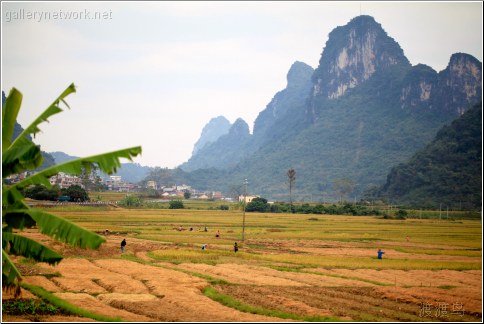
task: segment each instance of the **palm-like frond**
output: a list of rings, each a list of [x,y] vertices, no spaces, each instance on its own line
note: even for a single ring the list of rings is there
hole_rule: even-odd
[[[13,145],[2,153],[2,178],[8,177],[8,176],[26,171],[27,170],[32,170],[40,166],[43,162],[43,158],[41,153],[40,146],[36,145],[25,137],[22,137],[17,139],[15,147]]]
[[[26,138],[27,135],[40,133],[39,124],[48,120],[49,117],[64,110],[58,106],[61,101],[68,107],[70,106],[64,101],[65,97],[74,92],[76,87],[72,83],[60,96],[56,98],[52,104],[36,119],[11,143],[11,139],[17,115],[21,105],[22,97],[21,93],[13,87],[5,103],[2,113],[2,179],[12,174],[19,173],[29,169],[34,169],[42,164],[43,158],[41,154],[40,147],[36,145]]]
[[[121,165],[120,159],[125,158],[129,160],[141,153],[141,147],[139,146],[74,160],[48,168],[12,185],[6,185],[2,182],[2,221],[7,224],[2,231],[2,279],[2,287],[15,290],[16,295],[20,292],[20,286],[21,274],[9,257],[7,252],[20,255],[37,260],[54,264],[60,261],[62,257],[54,251],[33,240],[23,237],[12,232],[14,228],[21,229],[37,224],[41,232],[63,242],[84,248],[97,248],[104,242],[104,238],[65,219],[37,209],[33,209],[26,205],[21,190],[32,184],[42,184],[50,188],[49,178],[61,172],[76,175],[80,175],[83,169],[89,172],[92,165],[96,166],[102,171],[109,174],[116,172]],[[12,136],[17,116],[21,106],[22,94],[13,87],[2,110],[2,178],[28,170],[32,170],[40,166],[43,160],[39,146],[35,145],[26,135],[34,135],[40,131],[39,125],[53,115],[64,110],[60,107],[60,102],[69,107],[64,98],[75,91],[75,87],[72,83],[60,96],[12,142]]]
[[[98,248],[105,240],[104,238],[69,221],[61,217],[36,209],[25,209],[23,210],[9,210],[8,213],[19,214],[25,214],[31,217],[36,223],[42,233],[58,240],[69,244],[73,246],[77,246],[83,248]]]
[[[16,296],[20,295],[20,288],[19,283],[21,280],[21,275],[19,271],[15,266],[11,259],[9,257],[7,253],[2,249],[2,287],[14,290]]]
[[[3,195],[4,200],[8,201],[9,197],[19,197],[19,192],[24,188],[32,184],[42,184],[48,187],[51,187],[49,180],[50,177],[61,172],[75,175],[81,174],[83,167],[89,170],[93,163],[97,165],[101,171],[110,174],[115,172],[121,165],[120,158],[125,158],[129,160],[141,153],[142,150],[140,146],[120,150],[89,157],[77,159],[47,168],[11,186],[4,188]]]
[[[25,257],[33,259],[40,262],[46,262],[52,265],[59,263],[62,259],[62,256],[45,246],[31,239],[15,234],[7,232],[2,232],[2,248],[7,251],[11,254],[17,255],[21,255]]]
[[[42,171],[19,182],[18,185],[23,188],[26,185],[37,183],[46,183],[50,177],[60,172],[64,172],[69,174],[76,175],[81,174],[83,167],[89,170],[92,164],[96,164],[100,170],[106,173],[111,174],[117,171],[121,166],[120,158],[125,158],[132,161],[132,158],[142,153],[142,150],[140,146],[133,147],[106,153],[89,157],[81,158],[73,160],[47,168]]]
[[[12,137],[17,116],[21,106],[22,98],[22,94],[16,89],[13,87],[8,96],[2,109],[2,151],[9,147]]]
[[[34,135],[40,131],[38,125],[45,121],[48,121],[48,118],[53,115],[63,111],[63,110],[59,105],[60,102],[63,102],[69,109],[69,106],[64,99],[70,94],[76,91],[74,83],[73,83],[67,87],[60,96],[56,98],[52,104],[36,119],[27,127],[23,131],[12,144],[13,147],[19,138],[24,137],[30,134]]]
[[[30,228],[36,225],[36,223],[29,214],[25,213],[26,208],[25,210],[18,210],[14,211],[6,210],[2,212],[2,221],[6,223],[7,227],[2,232],[11,232],[13,228],[22,230],[25,228]]]
[[[23,196],[20,192],[16,191],[16,193],[20,196],[16,196],[6,195],[2,196],[2,219],[3,221],[6,216],[6,215],[9,210],[22,209],[28,209],[29,207],[23,200]],[[2,186],[2,191],[6,191],[7,186]]]

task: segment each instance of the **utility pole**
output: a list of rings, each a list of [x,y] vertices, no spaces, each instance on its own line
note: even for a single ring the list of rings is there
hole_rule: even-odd
[[[242,237],[242,241],[244,241],[245,237],[244,238],[245,230],[245,222],[246,204],[247,190],[247,186],[248,182],[246,178],[244,181],[244,195],[243,212],[243,220]]]

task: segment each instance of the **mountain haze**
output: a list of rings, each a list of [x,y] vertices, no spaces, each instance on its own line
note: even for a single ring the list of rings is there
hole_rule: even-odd
[[[230,128],[227,134],[221,136],[214,142],[209,142],[194,155],[185,163],[180,166],[184,171],[191,171],[199,169],[204,169],[213,167],[221,169],[234,167],[238,161],[244,157],[245,151],[245,147],[251,137],[248,124],[242,119],[238,118]]]
[[[245,132],[238,140],[234,137],[229,141],[223,136],[192,156],[190,160],[181,166],[182,170],[200,173],[204,170],[212,175],[204,181],[198,183],[195,176],[192,185],[198,188],[218,188],[225,190],[248,179],[250,192],[277,200],[288,200],[287,169],[294,168],[297,174],[294,193],[296,198],[316,201],[320,197],[331,201],[337,198],[335,182],[346,178],[355,185],[348,198],[357,197],[367,189],[383,184],[392,167],[406,161],[431,141],[441,127],[462,115],[470,106],[481,100],[482,84],[482,63],[466,53],[453,54],[445,70],[437,72],[422,63],[412,67],[399,45],[371,16],[360,16],[351,20],[347,25],[338,27],[331,32],[321,55],[319,65],[315,70],[301,62],[295,62],[288,72],[288,86],[277,94],[255,120],[253,136]],[[176,170],[177,174],[189,179],[192,175]]]
[[[298,120],[303,115],[304,107],[302,104],[306,98],[307,90],[311,83],[311,76],[314,71],[310,66],[302,62],[295,62],[291,66],[287,75],[287,87],[277,93],[263,111],[260,112],[254,123],[254,131],[252,135],[249,132],[249,127],[245,121],[239,118],[231,127],[227,135],[220,136],[217,140],[207,144],[204,148],[194,153],[188,161],[179,167],[185,171],[192,171],[207,168],[225,169],[236,166],[237,163],[251,155],[265,143],[269,143],[273,141],[274,137],[278,137],[279,125],[281,123],[285,124],[290,123],[287,119]],[[209,128],[213,122],[213,118],[203,129]]]
[[[318,67],[314,70],[305,63],[295,62],[288,71],[288,86],[276,94],[254,122],[254,135],[245,131],[222,136],[196,153],[174,173],[188,181],[196,188],[216,188],[227,191],[230,187],[249,179],[249,192],[275,200],[289,200],[286,171],[290,168],[296,169],[295,199],[316,200],[337,200],[335,183],[343,179],[353,182],[353,190],[346,199],[357,198],[366,190],[383,184],[392,167],[408,160],[432,141],[439,129],[465,113],[468,108],[482,100],[482,63],[469,54],[455,53],[450,57],[448,67],[439,73],[423,63],[412,67],[399,44],[384,31],[381,25],[369,16],[358,16],[344,26],[337,27],[331,32],[323,50]],[[202,182],[197,180],[204,171],[211,175]]]
[[[223,116],[217,116],[219,117],[212,118],[209,122],[202,130],[201,135],[199,139],[195,144],[192,153],[194,155],[207,144],[214,142],[223,135],[227,134],[231,126],[230,122]]]

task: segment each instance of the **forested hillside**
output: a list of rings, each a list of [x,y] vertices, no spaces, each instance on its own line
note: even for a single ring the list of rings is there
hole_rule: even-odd
[[[436,208],[442,206],[451,208],[468,209],[481,207],[482,201],[482,105],[478,104],[450,124],[443,127],[437,134],[434,140],[426,147],[417,153],[406,163],[398,165],[392,169],[387,178],[387,182],[378,190],[377,195],[393,202],[413,206],[424,206]]]

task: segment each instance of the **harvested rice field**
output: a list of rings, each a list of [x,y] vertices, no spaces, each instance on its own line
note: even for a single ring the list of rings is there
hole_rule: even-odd
[[[65,258],[55,266],[16,258],[15,262],[22,273],[26,284],[21,298],[38,298],[27,289],[33,286],[41,287],[50,294],[91,314],[97,314],[114,321],[149,322],[267,322],[301,321],[412,322],[482,322],[482,226],[479,221],[423,220],[390,220],[366,217],[248,213],[245,225],[245,240],[241,241],[242,217],[240,212],[232,211],[140,210],[118,209],[97,211],[91,208],[84,211],[51,211],[100,234],[107,241],[97,250],[85,250],[68,246],[38,233],[36,229],[25,230],[22,234],[58,251]],[[94,321],[90,316],[58,315],[54,316],[2,314],[2,322],[35,321],[71,322]],[[127,241],[125,253],[121,254],[120,243],[123,238]],[[5,291],[2,296],[3,301],[14,298]],[[381,260],[376,257],[378,248],[385,252]],[[232,246],[237,241],[240,250],[235,254]]]

